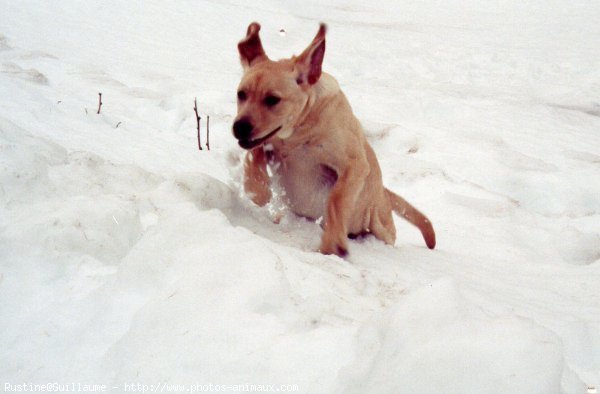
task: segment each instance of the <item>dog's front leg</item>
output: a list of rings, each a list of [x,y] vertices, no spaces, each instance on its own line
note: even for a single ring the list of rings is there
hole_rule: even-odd
[[[267,172],[267,162],[266,155],[262,147],[247,152],[244,162],[244,189],[254,203],[260,206],[264,206],[270,201],[271,197],[270,183],[269,176]]]
[[[327,211],[320,250],[324,254],[335,254],[339,256],[345,256],[347,253],[347,241],[348,227],[350,219],[355,212],[353,208],[360,193],[364,186],[365,180],[370,172],[367,160],[357,160],[350,161],[342,171],[338,171],[338,178],[330,193],[327,205]]]

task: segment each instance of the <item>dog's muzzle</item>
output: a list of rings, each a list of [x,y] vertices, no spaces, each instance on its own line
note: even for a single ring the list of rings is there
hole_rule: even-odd
[[[263,137],[257,139],[251,140],[237,137],[239,146],[243,148],[248,150],[258,146],[262,144],[277,133],[280,129],[281,131],[282,126],[280,126],[275,129]],[[234,136],[235,134],[235,124],[234,126]]]

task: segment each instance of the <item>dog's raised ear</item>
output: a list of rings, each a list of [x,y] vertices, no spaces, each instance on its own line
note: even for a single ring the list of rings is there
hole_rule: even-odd
[[[296,59],[296,68],[298,72],[297,80],[298,84],[307,83],[311,85],[316,83],[319,79],[321,75],[321,69],[325,51],[325,36],[327,28],[325,24],[321,23],[318,31],[315,37],[311,43]]]
[[[261,27],[256,21],[248,25],[246,37],[238,43],[238,49],[242,66],[245,70],[258,61],[268,59],[265,53],[259,36],[259,32]]]

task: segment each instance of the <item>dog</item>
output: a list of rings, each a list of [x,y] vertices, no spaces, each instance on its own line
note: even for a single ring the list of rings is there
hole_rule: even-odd
[[[376,156],[337,81],[329,74],[321,72],[325,49],[326,24],[321,24],[312,42],[300,55],[277,61],[270,60],[265,53],[259,35],[260,25],[254,21],[247,28],[246,37],[239,42],[238,49],[243,70],[243,75],[237,91],[237,115],[231,129],[240,146],[247,151],[244,160],[244,190],[255,204],[263,207],[272,198],[271,181],[267,167],[279,178],[287,206],[296,214],[314,220],[322,219],[323,232],[319,251],[324,254],[335,254],[342,257],[348,254],[348,237],[370,234],[390,245],[395,244],[396,232],[392,216],[392,210],[417,227],[421,232],[427,246],[432,250],[436,243],[435,232],[429,219],[406,201],[383,186],[382,175]]]

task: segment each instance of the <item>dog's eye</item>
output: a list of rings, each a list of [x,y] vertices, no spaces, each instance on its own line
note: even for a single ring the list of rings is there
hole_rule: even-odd
[[[275,106],[277,104],[281,101],[281,98],[273,95],[268,95],[270,96],[265,97],[264,101],[263,101],[266,106],[271,107]]]
[[[245,91],[241,90],[237,92],[237,96],[240,101],[245,101],[247,99],[247,95],[246,95]]]

